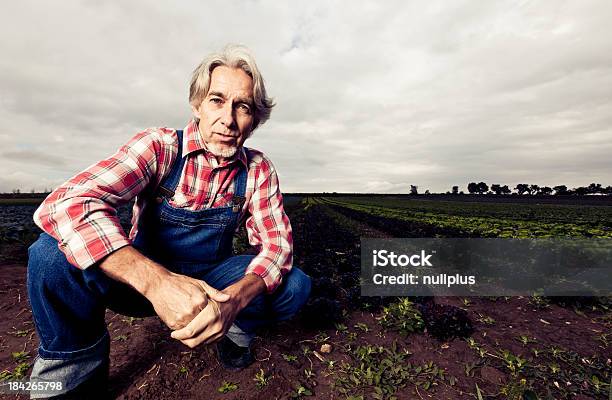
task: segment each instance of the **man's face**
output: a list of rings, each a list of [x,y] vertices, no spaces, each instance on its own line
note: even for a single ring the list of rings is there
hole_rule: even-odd
[[[213,153],[220,161],[232,157],[250,135],[254,121],[253,90],[252,78],[241,69],[219,66],[212,71],[209,92],[198,107],[192,107],[194,114],[199,120],[199,129],[203,139],[209,151]]]

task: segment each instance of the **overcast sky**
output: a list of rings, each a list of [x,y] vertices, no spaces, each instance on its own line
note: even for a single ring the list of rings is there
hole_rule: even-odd
[[[408,192],[411,183],[419,186],[419,190],[446,191],[458,184],[464,191],[469,181],[509,184],[524,183],[577,186],[595,182],[612,185],[612,1],[382,1],[378,2],[192,1],[168,2],[136,1],[115,2],[85,1],[42,2],[22,1],[5,3],[0,18],[0,88],[0,191],[53,188],[92,163],[108,156],[138,131],[153,126],[183,128],[191,117],[187,97],[190,73],[206,54],[228,43],[241,43],[251,47],[277,106],[269,119],[245,145],[264,151],[277,166],[283,191]]]

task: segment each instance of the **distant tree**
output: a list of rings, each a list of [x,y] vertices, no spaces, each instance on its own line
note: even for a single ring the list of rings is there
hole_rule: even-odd
[[[557,185],[559,186],[554,186],[553,189],[555,191],[555,195],[567,195],[568,193],[568,189],[566,185]]]
[[[529,192],[529,185],[527,184],[517,184],[515,188],[515,189],[519,195],[522,195],[528,192]]]
[[[468,191],[470,194],[477,193],[478,191],[478,184],[474,183],[475,182],[470,182],[467,187]]]
[[[540,188],[540,194],[545,195],[551,195],[553,191],[553,189],[547,186],[545,186]]]
[[[499,184],[492,184],[491,187],[491,191],[493,191],[496,195],[500,195],[501,193],[501,185]]]
[[[589,193],[589,191],[588,187],[576,187],[573,192],[577,195],[585,195]]]
[[[608,186],[604,189],[604,193],[608,195],[612,196],[612,186]]]
[[[488,185],[484,182],[479,182],[477,186],[478,187],[477,192],[481,194],[487,193],[489,190],[489,189]]]
[[[591,183],[588,187],[588,193],[591,194],[604,194],[603,189],[601,184]]]
[[[452,189],[452,194],[458,194],[459,190],[459,187],[457,186],[453,186]]]
[[[528,191],[530,195],[535,195],[539,194],[540,189],[539,185],[535,184],[531,184],[533,185],[530,185]]]
[[[20,189],[13,189],[12,192],[14,194],[20,194]]]
[[[425,194],[429,195],[430,193],[431,192],[427,189],[424,194]]]
[[[504,185],[500,188],[501,194],[506,195],[511,193],[511,191],[507,185]]]
[[[419,194],[418,193],[418,186],[414,185],[410,185],[410,194],[415,195]]]

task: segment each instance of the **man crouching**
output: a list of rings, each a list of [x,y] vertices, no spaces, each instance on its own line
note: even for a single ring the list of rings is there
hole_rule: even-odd
[[[190,347],[217,342],[218,355],[225,368],[242,369],[254,361],[249,346],[257,327],[291,318],[305,302],[310,292],[310,278],[292,264],[292,230],[285,212],[275,167],[263,153],[243,146],[254,130],[268,119],[274,104],[267,96],[263,79],[250,52],[242,46],[228,46],[221,53],[209,55],[195,70],[191,82],[189,99],[194,117],[183,130],[151,128],[137,134],[110,157],[95,164],[54,190],[36,211],[34,221],[45,232],[29,249],[28,290],[40,346],[30,377],[33,382],[61,382],[61,391],[32,393],[33,399],[56,395],[66,398],[105,397],[109,366],[109,337],[104,318],[107,307],[121,314],[141,317],[156,314],[172,330],[171,337]],[[233,256],[232,239],[243,220],[250,244],[258,248],[258,255]],[[135,198],[131,232],[125,235],[115,209]]]

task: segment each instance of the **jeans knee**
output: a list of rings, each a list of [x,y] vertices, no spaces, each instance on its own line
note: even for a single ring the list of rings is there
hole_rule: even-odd
[[[63,252],[59,249],[57,240],[47,234],[43,233],[28,249],[27,283],[30,290],[37,288],[40,289],[63,290],[74,278],[72,275],[74,267],[68,262]]]
[[[312,284],[311,282],[311,278],[299,269],[294,267],[290,273],[290,274],[285,277],[287,280],[286,285],[287,285],[286,289],[292,301],[292,304],[296,312],[300,308],[306,303],[310,294]]]
[[[55,257],[52,256],[54,250],[53,246],[57,247],[57,243],[48,234],[41,234],[39,238],[28,248],[28,281],[29,285],[33,281],[39,282],[43,277],[50,275],[45,272],[49,267]]]

